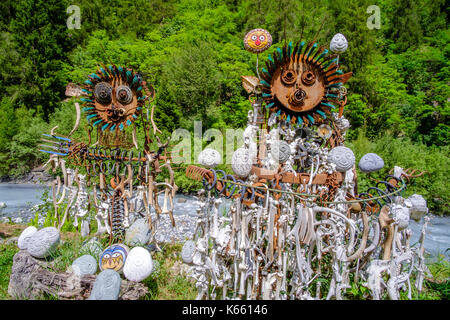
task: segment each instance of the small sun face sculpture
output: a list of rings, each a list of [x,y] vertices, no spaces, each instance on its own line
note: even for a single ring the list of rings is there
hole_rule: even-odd
[[[270,47],[272,43],[272,37],[269,32],[263,29],[253,29],[246,34],[244,38],[244,46],[246,50],[255,53],[260,53],[264,51]]]
[[[148,88],[145,82],[139,74],[130,69],[114,66],[102,67],[95,73],[90,74],[82,93],[90,97],[81,99],[85,104],[83,111],[87,113],[87,119],[94,126],[100,125],[103,131],[107,129],[111,131],[123,130],[124,126],[130,126],[137,118],[141,112],[145,101],[153,97],[154,92],[152,87]]]

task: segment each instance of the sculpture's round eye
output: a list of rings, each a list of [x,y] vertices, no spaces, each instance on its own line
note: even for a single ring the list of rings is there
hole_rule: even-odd
[[[103,82],[97,83],[94,89],[94,93],[96,101],[102,104],[107,104],[111,103],[112,97],[112,87],[109,83]]]
[[[115,258],[117,258],[121,256],[121,254],[117,252],[115,253],[113,253],[112,257]]]
[[[109,259],[112,257],[108,254],[105,254],[103,257],[103,259]]]
[[[284,70],[281,76],[282,81],[287,85],[291,85],[296,82],[297,78],[297,76],[296,71],[288,69],[286,70]]]
[[[256,35],[252,35],[251,38],[254,42],[257,38],[257,36]]]
[[[302,81],[304,84],[309,86],[315,83],[316,79],[316,78],[315,74],[311,71],[304,71],[302,74]]]
[[[116,89],[116,98],[120,103],[124,105],[128,104],[132,101],[133,97],[133,94],[131,90],[128,86],[122,85]]]
[[[265,36],[264,35],[260,35],[259,38],[260,41],[264,41],[265,40]]]

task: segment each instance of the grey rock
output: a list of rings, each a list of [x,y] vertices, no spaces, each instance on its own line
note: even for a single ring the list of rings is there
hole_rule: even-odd
[[[29,241],[29,244],[27,248],[28,253],[34,257],[39,258],[44,258],[48,256],[55,250],[59,243],[60,239],[60,234],[59,230],[53,227],[47,227],[38,231],[32,235]]]
[[[384,162],[382,158],[376,154],[374,153],[366,153],[360,160],[358,164],[358,166],[361,171],[366,173],[378,171],[384,167]]]
[[[187,240],[183,246],[182,248],[181,255],[182,260],[186,263],[189,264],[193,262],[193,259],[194,255],[196,246],[194,241],[190,240]]]
[[[18,241],[18,245],[19,249],[26,250],[28,246],[29,242],[30,239],[33,234],[37,232],[37,228],[33,226],[30,226],[25,229],[24,229],[19,237]]]
[[[94,237],[88,241],[83,245],[82,246],[80,250],[80,253],[84,255],[88,254],[92,256],[97,260],[98,260],[103,251],[103,248],[100,242]]]
[[[88,275],[92,275],[96,273],[97,269],[97,260],[93,257],[90,255],[83,255],[75,260],[72,264],[72,269],[76,274],[81,276]]]
[[[337,171],[341,172],[345,172],[350,169],[352,168],[355,163],[355,158],[354,154],[352,150],[346,147],[342,146],[338,146],[338,147],[333,148],[330,152],[328,156],[328,161],[331,163],[335,164],[336,168]]]
[[[178,198],[177,203],[185,203],[187,200],[184,198]]]
[[[151,231],[149,227],[148,223],[145,219],[141,218],[139,219],[138,219],[130,226],[126,232],[125,239],[125,243],[131,246],[138,245],[143,245],[147,244],[150,239],[151,235]]]
[[[95,280],[91,294],[87,300],[118,300],[120,292],[121,280],[120,275],[115,271],[110,269],[106,269],[99,274]]]

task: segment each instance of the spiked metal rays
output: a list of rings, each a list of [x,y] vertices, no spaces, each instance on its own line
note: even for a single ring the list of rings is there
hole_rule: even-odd
[[[108,130],[113,131],[123,130],[125,126],[130,126],[137,118],[142,111],[145,100],[149,100],[154,94],[153,89],[150,85],[150,90],[139,74],[128,68],[111,65],[107,66],[103,65],[94,73],[89,74],[81,93],[86,96],[80,99],[84,106],[82,110],[86,115],[86,119],[94,126],[99,126],[102,131]]]
[[[343,98],[339,90],[347,80],[351,77],[351,73],[344,74],[339,68],[336,54],[328,55],[328,51],[324,46],[320,46],[314,41],[307,44],[299,41],[293,46],[292,42],[281,48],[277,48],[273,55],[269,55],[266,64],[266,68],[262,68],[261,76],[262,96],[266,103],[266,107],[272,113],[276,113],[278,117],[291,123],[306,126],[320,122],[331,114],[331,110],[335,109]]]

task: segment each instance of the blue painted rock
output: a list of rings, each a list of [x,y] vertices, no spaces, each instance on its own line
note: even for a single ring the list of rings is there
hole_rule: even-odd
[[[100,257],[99,262],[99,266],[102,271],[107,269],[111,269],[117,272],[121,272],[124,266],[129,252],[129,248],[125,245],[121,244],[113,244],[104,250]]]
[[[335,164],[336,168],[337,171],[341,172],[345,172],[350,169],[352,168],[355,163],[355,158],[354,154],[352,150],[346,147],[342,146],[338,146],[338,147],[333,148],[330,152],[328,156],[328,161],[331,163]]]
[[[59,243],[60,239],[60,234],[59,230],[53,227],[46,227],[36,232],[30,237],[29,242],[27,248],[28,253],[34,257],[39,258],[44,258],[49,256],[55,250]]]
[[[96,238],[92,238],[86,243],[81,247],[80,252],[82,255],[88,254],[92,256],[97,260],[99,260],[99,258],[103,251],[103,248],[101,244]]]
[[[153,267],[153,263],[152,258],[149,251],[142,247],[136,247],[131,249],[126,260],[123,270],[124,275],[128,280],[138,282],[143,280],[147,278],[151,274]]]
[[[193,262],[193,259],[195,251],[196,246],[194,241],[191,240],[187,240],[184,244],[182,248],[181,255],[182,260],[186,263],[189,264]]]
[[[148,223],[145,219],[141,218],[139,219],[138,219],[130,226],[126,232],[125,237],[125,243],[131,246],[142,245],[143,245],[147,244],[150,239],[151,235],[151,231],[149,227]]]
[[[117,300],[119,296],[120,292],[121,280],[120,275],[115,271],[111,269],[108,269],[101,272],[97,277],[93,285],[93,288],[89,297],[88,300]]]
[[[22,232],[18,239],[18,245],[19,249],[24,250],[26,250],[28,246],[31,236],[38,231],[36,227],[32,226],[30,226],[25,229]]]
[[[97,269],[97,260],[93,257],[90,255],[83,255],[75,260],[72,264],[72,269],[77,275],[81,276],[88,275],[92,275],[96,273]]]
[[[384,162],[382,158],[376,154],[374,153],[366,153],[360,160],[358,166],[361,171],[366,173],[378,171],[384,167]]]

